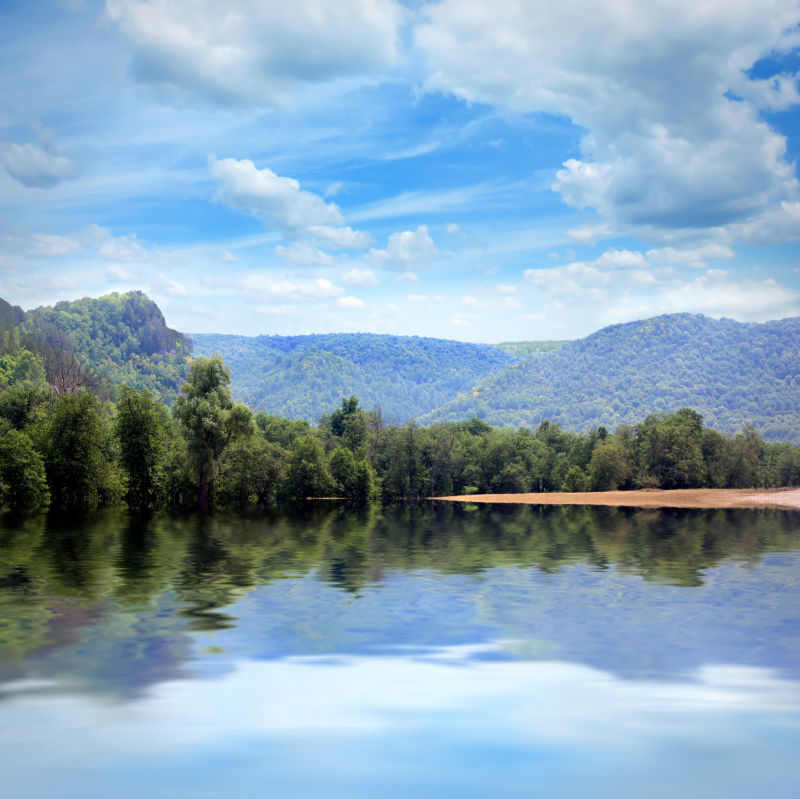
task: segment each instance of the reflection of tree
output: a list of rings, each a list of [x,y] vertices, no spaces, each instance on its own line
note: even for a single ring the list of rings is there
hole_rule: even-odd
[[[529,567],[552,573],[577,562],[599,570],[611,567],[648,579],[691,587],[702,585],[705,570],[730,558],[754,562],[765,552],[791,549],[800,543],[800,513],[771,510],[638,510],[622,508],[519,506],[486,507],[451,505],[347,508],[320,503],[280,515],[193,517],[138,517],[111,511],[79,518],[33,517],[22,521],[0,520],[0,644],[4,675],[11,676],[25,657],[56,654],[98,689],[118,690],[121,681],[129,692],[178,672],[191,650],[191,633],[237,626],[236,609],[227,610],[249,589],[286,577],[317,572],[320,580],[357,598],[392,573],[424,570],[450,574],[481,574],[493,568]],[[123,674],[114,674],[120,660],[126,664]]]

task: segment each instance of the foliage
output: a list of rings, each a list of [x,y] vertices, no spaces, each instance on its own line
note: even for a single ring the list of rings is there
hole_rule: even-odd
[[[365,408],[381,407],[383,414],[390,419],[405,420],[431,411],[513,361],[511,356],[491,346],[428,338],[370,334],[335,334],[296,336],[260,336],[256,337],[192,334],[192,340],[196,353],[207,356],[219,353],[230,366],[235,394],[255,409],[271,414],[315,422],[345,397],[358,396]]]
[[[89,386],[92,390],[111,393],[114,386],[125,384],[152,391],[158,399],[170,402],[176,397],[187,371],[187,357],[191,350],[191,343],[184,335],[167,327],[163,315],[156,305],[143,292],[133,291],[123,294],[115,293],[95,299],[89,297],[71,302],[60,302],[52,307],[41,307],[26,313],[0,300],[0,354],[26,352],[42,361],[40,366],[58,393],[72,393],[81,386]],[[0,386],[3,379],[3,366],[0,360]],[[105,381],[109,389],[102,388]]]
[[[121,494],[122,482],[114,463],[108,422],[96,397],[90,394],[84,393],[75,395],[66,394],[56,398],[51,416],[44,425],[40,448],[43,452],[47,479],[53,505],[62,509],[87,509],[111,502]]]
[[[209,359],[200,357],[192,363],[189,375],[174,406],[174,416],[180,423],[187,442],[189,458],[197,478],[200,508],[207,509],[216,479],[219,460],[232,438],[252,433],[253,423],[251,410],[242,404],[233,404],[230,386],[230,374],[219,355]]]
[[[28,435],[16,429],[10,429],[0,434],[0,506],[5,505],[14,510],[30,510],[46,506],[50,499],[43,461]]]
[[[800,316],[761,324],[744,324],[728,319],[714,320],[701,315],[675,314],[608,327],[582,340],[567,342],[555,351],[530,357],[509,366],[422,419],[427,423],[479,416],[494,425],[535,427],[543,420],[552,420],[571,430],[587,430],[602,425],[612,429],[622,423],[632,425],[652,413],[690,407],[701,413],[709,426],[724,433],[732,433],[752,422],[766,441],[800,441]]]
[[[127,501],[132,507],[145,508],[155,506],[161,489],[161,480],[159,472],[159,461],[164,442],[167,420],[165,407],[155,401],[151,393],[144,389],[137,391],[129,386],[123,386],[118,397],[114,431],[119,447],[121,465],[127,475]]]

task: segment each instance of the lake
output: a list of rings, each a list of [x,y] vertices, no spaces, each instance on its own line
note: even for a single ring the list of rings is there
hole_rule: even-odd
[[[321,503],[293,515],[136,518],[114,510],[71,521],[49,517],[0,520],[0,715],[2,794],[9,799],[326,797],[590,797],[669,799],[796,796],[800,771],[800,512],[779,510],[638,510],[619,508],[447,505],[355,509]]]

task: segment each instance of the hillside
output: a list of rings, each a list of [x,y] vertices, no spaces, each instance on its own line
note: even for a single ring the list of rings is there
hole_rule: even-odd
[[[608,327],[580,340],[564,343],[559,349],[518,361],[422,419],[422,423],[480,416],[491,424],[534,427],[544,419],[558,422],[568,429],[581,430],[600,425],[613,428],[620,423],[636,423],[652,412],[672,412],[682,407],[691,407],[703,414],[706,424],[724,432],[736,432],[751,421],[768,441],[800,440],[800,316],[761,324],[747,324],[728,319],[716,320],[700,315],[674,314]]]
[[[514,361],[511,356],[491,346],[430,338],[371,334],[340,334],[254,337],[194,334],[192,338],[196,354],[209,356],[219,352],[230,368],[235,395],[255,408],[269,413],[316,422],[320,416],[340,404],[342,397],[355,395],[365,409],[380,406],[385,418],[403,420],[426,414]]]
[[[529,341],[503,342],[493,345],[497,348],[516,358],[521,358],[529,355],[540,354],[550,352],[560,348],[567,340],[544,340],[542,341]]]
[[[168,327],[158,306],[142,292],[133,292],[61,302],[52,307],[42,306],[26,313],[0,300],[0,329],[15,333],[18,345],[43,355],[62,350],[75,353],[90,369],[114,386],[126,383],[134,386],[153,390],[158,398],[170,402],[175,398],[187,373],[187,357],[191,350],[191,343],[184,335]]]

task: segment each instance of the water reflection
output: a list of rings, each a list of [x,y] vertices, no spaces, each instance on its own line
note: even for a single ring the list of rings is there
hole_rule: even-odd
[[[266,662],[241,662],[224,678],[168,681],[123,708],[69,698],[54,706],[31,700],[11,685],[5,721],[19,731],[6,753],[14,767],[6,773],[6,786],[14,797],[154,796],[253,797],[278,797],[533,796],[670,797],[788,797],[800,774],[795,756],[800,734],[798,685],[754,668],[705,667],[683,684],[660,681],[629,681],[576,664],[494,660],[486,655],[506,647],[491,645],[440,648],[418,657],[288,658]]]
[[[40,518],[0,522],[0,723],[4,784],[14,797],[261,797],[267,785],[272,797],[404,796],[691,797],[790,796],[799,775],[793,754],[800,742],[800,661],[797,656],[800,558],[800,514],[777,510],[667,511],[606,508],[442,506],[389,508],[314,507],[292,515],[188,518],[138,517],[109,512],[82,519]]]

